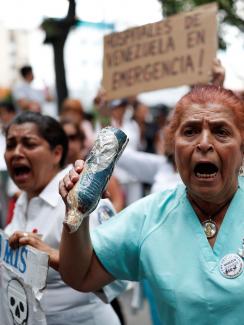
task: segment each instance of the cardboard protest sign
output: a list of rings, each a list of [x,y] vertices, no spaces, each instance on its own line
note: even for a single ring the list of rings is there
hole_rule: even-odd
[[[123,32],[115,33],[110,34],[104,37],[103,82],[103,87],[107,90],[108,99],[120,98],[137,94],[141,92],[183,85],[190,85],[208,81],[211,68],[217,49],[217,25],[216,21],[217,9],[216,2],[198,7],[192,11],[173,16],[158,22],[129,29]]]
[[[48,255],[37,250],[29,246],[23,246],[15,250],[10,248],[7,235],[1,230],[0,231],[0,305],[1,324],[8,325],[34,325],[46,325],[46,319],[39,302],[42,295],[42,291],[46,285],[48,266]]]

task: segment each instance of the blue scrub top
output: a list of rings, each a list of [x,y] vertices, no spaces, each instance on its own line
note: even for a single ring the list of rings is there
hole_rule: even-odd
[[[226,278],[219,272],[220,259],[228,253],[237,253],[242,244],[244,236],[244,181],[239,179],[239,188],[233,198],[220,228],[213,249],[209,244],[200,222],[187,198],[184,185],[178,186],[175,190],[157,193],[149,196],[138,201],[94,231],[91,235],[95,252],[103,265],[115,278],[135,281],[147,278],[151,287],[158,307],[161,320],[164,324],[175,324],[188,325],[192,324],[205,325],[227,325],[244,324],[244,271],[237,278],[231,279]]]

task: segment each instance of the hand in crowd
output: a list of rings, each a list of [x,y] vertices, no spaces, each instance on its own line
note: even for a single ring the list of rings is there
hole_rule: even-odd
[[[95,109],[99,117],[100,122],[103,128],[104,127],[110,124],[110,111],[107,98],[107,93],[105,89],[104,88],[100,88],[93,102],[94,102]]]
[[[59,254],[58,250],[54,249],[48,245],[42,240],[40,235],[36,233],[31,232],[15,231],[9,238],[9,244],[12,249],[15,249],[21,246],[29,245],[39,250],[48,254],[49,256],[49,265],[56,270],[58,270],[59,266]]]
[[[95,98],[94,99],[94,103],[95,105],[100,107],[105,105],[107,100],[106,97],[106,90],[104,88],[100,88],[98,91],[98,92]]]
[[[223,87],[224,82],[225,78],[225,69],[222,65],[220,60],[216,58],[215,58],[213,62],[212,71],[211,80],[211,84],[214,84],[212,85]]]

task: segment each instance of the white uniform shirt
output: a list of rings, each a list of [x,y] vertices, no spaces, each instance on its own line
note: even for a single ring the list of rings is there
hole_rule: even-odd
[[[81,293],[69,287],[62,281],[59,273],[50,268],[48,272],[47,285],[41,300],[41,304],[47,317],[47,321],[48,325],[64,325],[69,324],[76,325],[80,324],[91,325],[105,324],[118,325],[119,321],[111,306],[102,302],[94,293]],[[10,235],[17,230],[32,232],[33,229],[37,229],[42,236],[43,241],[54,248],[58,248],[60,242],[63,219],[64,221],[65,206],[61,197],[58,192],[58,187],[59,181],[67,172],[67,168],[55,176],[54,178],[40,194],[39,196],[31,199],[28,205],[26,193],[22,193],[17,201],[12,222],[6,227],[5,232]],[[108,211],[114,208],[108,200],[101,200],[96,210],[92,213],[90,218],[93,225],[99,224],[103,217],[102,207],[106,205]],[[110,301],[118,294],[113,291],[110,286],[105,287],[105,293],[108,293],[107,300]],[[116,289],[120,288],[120,292],[126,289],[119,285]]]
[[[24,99],[31,101],[36,102],[42,107],[45,101],[45,98],[44,91],[37,89],[36,89],[29,83],[23,80],[23,81],[16,85],[13,89],[13,97],[16,102],[19,100]]]
[[[175,171],[172,164],[167,160],[166,156],[137,151],[126,148],[117,163],[118,168],[122,168],[135,176],[140,182],[144,182],[152,185],[151,192],[161,191],[175,188],[177,185],[182,183],[179,173]]]
[[[134,174],[125,169],[120,167],[116,164],[114,171],[114,174],[118,179],[123,188],[126,195],[125,200],[126,198],[126,206],[129,205],[139,199],[143,196],[143,188],[142,184],[134,175]],[[124,124],[120,127],[130,139],[126,147],[136,151],[140,149],[140,130],[138,125],[136,121],[132,119],[127,119],[122,123]]]

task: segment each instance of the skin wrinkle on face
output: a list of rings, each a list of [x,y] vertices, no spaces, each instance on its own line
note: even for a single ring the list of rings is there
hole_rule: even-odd
[[[179,125],[175,134],[175,156],[176,164],[182,179],[192,196],[199,200],[219,203],[223,202],[233,195],[237,188],[237,176],[242,160],[243,155],[242,150],[242,140],[240,131],[235,123],[235,116],[232,110],[220,105],[194,105],[186,108],[182,114]],[[197,178],[194,172],[194,168],[198,162],[213,162],[219,169],[216,178],[206,180]],[[184,135],[184,130],[193,127],[193,136],[188,136]],[[219,127],[222,131],[226,132],[225,136],[221,136],[216,133]],[[200,142],[201,150],[197,149]]]
[[[26,191],[29,199],[40,194],[40,193],[57,173],[60,169],[59,164],[62,154],[62,150],[61,146],[56,146],[53,150],[47,141],[39,135],[38,129],[35,123],[28,122],[21,124],[14,124],[10,126],[6,141],[7,144],[5,154],[6,163],[11,177],[18,187],[22,190]],[[21,167],[25,167],[30,170],[24,175],[16,175],[15,170],[16,166]]]
[[[206,86],[196,86],[188,93],[179,100],[176,106],[171,115],[170,123],[166,126],[164,134],[165,134],[165,149],[168,154],[174,155],[173,149],[174,147],[174,139],[176,130],[181,122],[182,115],[186,108],[193,105],[200,105],[220,107],[218,105],[227,108],[233,112],[236,125],[238,127],[243,139],[243,148],[244,146],[244,102],[242,101],[230,90],[218,87],[211,85]]]
[[[215,110],[213,111],[220,110],[226,110],[226,109],[231,112],[232,112],[232,116],[235,121],[237,118],[229,108],[223,105],[215,103],[209,103],[206,105],[193,103],[191,106],[193,110],[201,110],[201,111],[205,118],[206,117],[208,116],[208,110]],[[179,125],[182,123],[182,120],[184,117],[185,110],[181,115],[181,117]],[[200,115],[200,112],[199,113]]]

